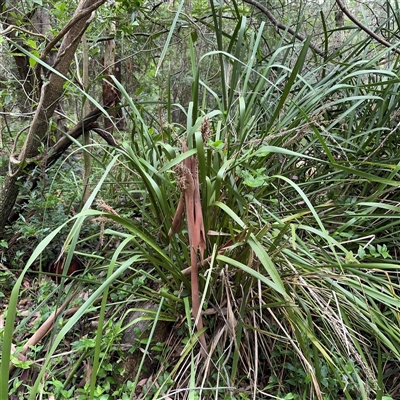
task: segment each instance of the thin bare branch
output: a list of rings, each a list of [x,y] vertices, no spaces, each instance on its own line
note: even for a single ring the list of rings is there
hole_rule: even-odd
[[[85,9],[80,13],[73,16],[73,17],[57,35],[48,43],[41,56],[41,61],[45,61],[47,56],[52,50],[55,46],[77,22],[84,18],[89,14],[90,14],[98,8],[108,0],[99,0],[99,1],[90,6]]]
[[[268,8],[254,0],[244,0],[244,2],[249,4],[259,9],[272,23],[275,27],[281,30],[288,32],[296,38],[301,41],[305,41],[307,37],[295,31],[291,28],[278,21],[268,9]],[[324,51],[314,44],[310,43],[310,48],[317,54],[322,57],[326,56],[325,55]]]
[[[338,6],[349,19],[356,24],[356,25],[379,43],[386,47],[390,48],[398,54],[400,54],[400,49],[396,47],[391,43],[385,40],[385,39],[378,35],[366,26],[364,25],[349,11],[341,0],[336,0],[336,2]]]

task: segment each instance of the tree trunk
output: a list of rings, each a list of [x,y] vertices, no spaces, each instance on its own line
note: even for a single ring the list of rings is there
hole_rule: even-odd
[[[87,40],[85,33],[82,38],[82,54],[83,52],[82,61],[82,83],[85,90],[88,90],[89,86],[89,54]],[[84,205],[90,196],[90,188],[89,184],[91,169],[91,159],[90,154],[86,151],[83,152],[84,162],[84,166],[83,181],[84,185],[83,202]],[[83,136],[83,140],[84,146],[88,146],[90,143],[90,131],[85,131]],[[88,115],[90,112],[90,105],[89,100],[85,99],[83,110],[83,115]]]
[[[40,96],[38,105],[23,146],[19,154],[16,152],[11,155],[9,172],[0,190],[0,232],[3,231],[16,200],[19,192],[19,185],[24,182],[24,178],[26,173],[26,165],[29,164],[40,156],[40,146],[44,143],[47,136],[50,121],[59,100],[63,92],[63,85],[66,80],[62,77],[67,74],[77,48],[85,31],[90,23],[92,18],[92,13],[107,0],[81,0],[71,20],[67,25],[69,28],[64,35],[53,66],[62,76],[54,73],[50,74],[48,81],[44,83],[40,91]],[[52,49],[54,45],[52,42]]]
[[[14,204],[19,192],[19,188],[16,183],[17,183],[17,175],[10,176],[8,173],[0,190],[0,234],[3,230],[8,220],[8,216],[9,216],[14,206]]]

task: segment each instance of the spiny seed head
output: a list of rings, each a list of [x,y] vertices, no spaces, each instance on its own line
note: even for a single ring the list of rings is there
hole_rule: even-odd
[[[207,143],[207,142],[211,135],[210,125],[209,120],[207,117],[205,117],[201,125],[200,130],[203,139],[203,143]]]
[[[98,199],[96,203],[101,208],[103,212],[106,212],[114,215],[119,216],[117,212],[109,205],[103,200],[102,199]]]
[[[175,175],[176,173],[177,183],[178,187],[182,190],[186,190],[187,186],[187,174],[189,171],[187,167],[184,164],[180,163],[175,166],[174,169]]]

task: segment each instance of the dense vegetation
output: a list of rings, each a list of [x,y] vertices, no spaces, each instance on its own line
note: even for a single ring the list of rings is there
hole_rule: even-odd
[[[74,21],[75,6],[57,1],[2,2],[1,138],[0,252],[0,398],[159,399],[395,399],[400,397],[399,370],[400,366],[399,197],[399,52],[397,48],[400,10],[396,1],[377,4],[326,2],[322,7],[310,1],[284,7],[253,1],[169,3],[85,1],[78,7],[97,9],[94,19]],[[51,33],[37,31],[31,15],[46,9]],[[70,20],[83,25],[49,46]],[[16,194],[11,208],[7,200],[11,192]],[[106,52],[115,47],[116,59]],[[46,58],[54,51],[55,63]],[[80,268],[71,275],[71,265]]]

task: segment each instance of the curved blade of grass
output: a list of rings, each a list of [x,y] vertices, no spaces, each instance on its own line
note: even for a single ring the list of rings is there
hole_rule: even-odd
[[[273,125],[276,119],[279,115],[292,89],[292,87],[298,77],[298,75],[303,67],[309,47],[311,41],[311,37],[308,37],[304,43],[302,49],[296,62],[288,79],[284,89],[280,97],[280,99],[275,111],[268,123],[266,130],[269,131]]]
[[[166,54],[169,48],[169,45],[173,34],[181,11],[184,4],[184,0],[181,0],[172,23],[166,40],[162,51],[159,60],[155,73],[155,77],[157,74],[164,60]]]
[[[325,228],[316,210],[302,189],[295,183],[290,179],[281,175],[277,175],[274,177],[281,179],[286,182],[294,188],[299,194],[309,209],[312,213],[321,230],[323,234],[324,238],[331,249],[339,265],[340,265],[340,260],[338,256],[335,251],[334,244],[331,237]]]
[[[224,255],[217,255],[216,260],[217,260],[230,265],[234,267],[242,270],[265,284],[270,287],[282,296],[284,300],[282,302],[289,305],[292,301],[288,295],[281,281],[275,282],[257,271],[240,262],[229,257]]]

